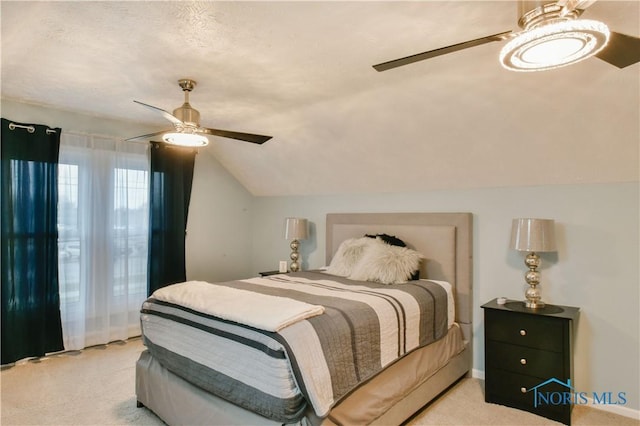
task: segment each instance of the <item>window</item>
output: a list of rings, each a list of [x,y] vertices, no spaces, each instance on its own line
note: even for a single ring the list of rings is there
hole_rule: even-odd
[[[58,169],[58,250],[60,294],[61,304],[78,303],[80,296],[80,242],[78,220],[78,166],[69,164],[59,164]]]
[[[147,146],[98,136],[63,133],[61,139],[58,185],[59,274],[63,333],[66,349],[76,349],[139,335],[139,309],[147,294],[147,254],[149,203],[149,164]]]
[[[131,295],[141,295],[146,296],[147,290],[148,216],[149,172],[145,170],[115,169],[114,180],[114,208],[115,218],[113,231],[115,240],[116,252],[115,280],[113,290],[113,296],[121,296],[127,292]]]

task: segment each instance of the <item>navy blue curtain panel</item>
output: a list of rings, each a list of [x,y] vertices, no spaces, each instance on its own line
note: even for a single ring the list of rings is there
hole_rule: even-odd
[[[152,142],[151,156],[149,246],[148,294],[167,285],[186,281],[185,250],[185,238],[196,151],[193,149],[172,147],[156,142]]]
[[[40,125],[16,123],[3,118],[1,124],[1,281],[1,363],[5,364],[29,357],[42,356],[47,353],[63,350],[58,277],[57,220],[57,168],[61,130]]]

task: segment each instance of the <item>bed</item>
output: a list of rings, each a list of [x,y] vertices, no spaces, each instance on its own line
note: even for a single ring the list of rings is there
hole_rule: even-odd
[[[332,303],[324,292],[317,295],[323,303],[317,303],[307,293],[331,291],[331,295],[355,288],[360,288],[355,305],[363,303],[361,298],[384,299],[377,292],[397,291],[391,286],[376,284],[365,288],[347,278],[334,276],[324,271],[304,272],[221,284],[233,299],[239,291],[250,290],[257,286],[270,288],[265,294],[256,296],[254,306],[260,305],[260,299],[295,293],[308,316],[291,323],[278,323],[279,319],[274,319],[273,329],[259,329],[252,323],[237,325],[236,318],[225,316],[237,314],[237,306],[225,313],[201,313],[191,305],[171,299],[146,301],[142,311],[143,334],[148,350],[142,353],[136,365],[136,392],[138,405],[149,408],[168,424],[222,424],[226,425],[285,424],[335,425],[342,424],[400,424],[462,377],[470,374],[472,359],[472,215],[468,213],[348,213],[326,215],[326,264],[333,265],[346,241],[361,239],[366,234],[396,236],[407,244],[407,248],[424,256],[419,265],[420,280],[398,285],[417,293],[437,294],[455,305],[436,321],[439,326],[422,327],[429,332],[398,332],[397,353],[369,345],[369,341],[386,334],[381,327],[374,330],[349,351],[326,349],[338,344],[330,341],[332,332],[326,332],[321,344],[316,334],[304,332],[310,325],[341,317],[344,301]],[[251,342],[257,357],[245,362],[252,365],[250,376],[266,375],[267,387],[279,381],[288,383],[292,387],[270,406],[263,394],[276,395],[276,390],[252,393],[253,387],[237,388],[237,380],[227,380],[231,373],[224,369],[228,359],[236,359],[237,346],[225,349],[221,346],[193,349],[202,339],[200,331],[190,332],[195,328],[208,330],[219,341],[234,332],[235,343],[243,339]],[[360,355],[362,364],[328,375],[328,386],[316,367],[331,363],[344,365],[344,353]],[[175,351],[164,349],[174,344],[166,324],[179,316],[182,330],[174,333],[181,342]],[[411,306],[428,303],[412,301],[391,311],[410,317]],[[208,379],[202,364],[212,363],[212,370],[221,362],[220,370]],[[318,348],[307,356],[295,351],[317,344]],[[198,362],[186,361],[179,348],[189,352]],[[343,321],[356,328],[360,315]],[[350,379],[350,370],[358,370],[358,382]],[[192,298],[196,304],[204,298],[195,292]],[[368,350],[370,346],[377,359],[371,362]],[[371,368],[381,357],[386,357],[379,367]],[[278,369],[289,364],[290,375]],[[313,326],[317,329],[330,329],[333,325]],[[252,400],[259,401],[256,408],[249,408]],[[433,313],[443,311],[434,304]],[[203,285],[201,291],[208,291],[211,286]],[[251,317],[252,312],[238,314]],[[256,352],[257,342],[263,348]],[[300,344],[296,339],[308,338]],[[269,365],[260,364],[267,358]]]

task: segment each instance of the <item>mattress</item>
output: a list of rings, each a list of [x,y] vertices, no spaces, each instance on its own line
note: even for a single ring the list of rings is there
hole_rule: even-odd
[[[170,372],[192,384],[223,399],[274,421],[285,423],[296,423],[312,410],[315,417],[323,418],[350,393],[405,356],[449,335],[449,294],[441,284],[422,280],[394,286],[357,282],[313,271],[215,284],[277,297],[284,297],[323,307],[324,313],[300,320],[276,332],[230,320],[182,305],[170,299],[160,300],[153,296],[144,303],[141,318],[144,340],[154,359]]]

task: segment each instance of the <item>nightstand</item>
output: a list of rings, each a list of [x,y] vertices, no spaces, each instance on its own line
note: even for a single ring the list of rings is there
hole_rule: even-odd
[[[547,305],[543,308],[533,309],[526,308],[522,302],[510,301],[500,306],[495,299],[483,305],[485,326],[485,401],[520,409],[569,425],[571,421],[571,411],[574,405],[565,397],[574,393],[573,382],[573,336],[579,313],[579,308],[555,305]]]

